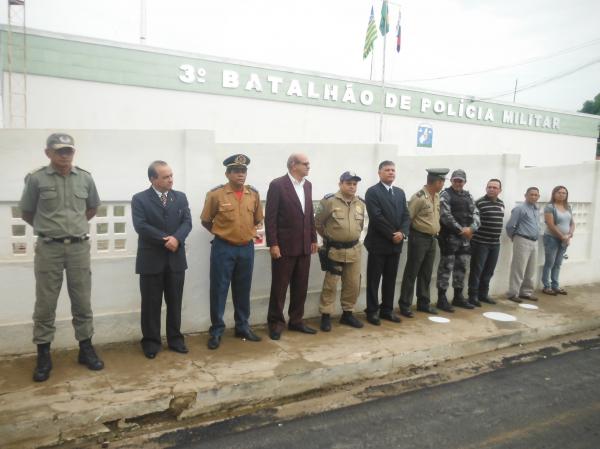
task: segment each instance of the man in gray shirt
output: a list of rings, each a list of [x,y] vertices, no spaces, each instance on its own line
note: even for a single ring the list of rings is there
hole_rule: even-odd
[[[511,264],[509,286],[507,299],[521,304],[522,299],[537,301],[537,297],[533,296],[534,286],[534,278],[536,270],[538,239],[540,231],[539,209],[536,204],[540,196],[538,187],[529,187],[525,194],[525,202],[512,210],[510,219],[506,225],[507,234],[513,243],[513,256]]]

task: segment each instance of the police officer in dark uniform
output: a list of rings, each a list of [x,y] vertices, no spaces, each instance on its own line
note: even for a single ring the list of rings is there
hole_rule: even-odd
[[[225,159],[223,163],[227,168],[225,174],[229,182],[213,189],[207,193],[201,217],[202,225],[216,237],[212,242],[210,261],[210,312],[212,324],[209,331],[208,349],[218,349],[225,326],[223,318],[228,291],[231,284],[235,323],[235,336],[251,341],[262,340],[249,328],[250,304],[250,294],[254,260],[254,239],[257,235],[257,227],[262,225],[263,213],[258,191],[250,185],[245,185],[247,170],[250,160],[246,155],[236,154]]]
[[[33,341],[37,346],[38,357],[33,379],[39,382],[48,380],[52,366],[50,346],[55,334],[55,312],[65,270],[76,338],[80,347],[78,361],[92,370],[101,370],[104,366],[91,344],[93,332],[93,316],[91,306],[90,244],[88,234],[88,221],[95,216],[100,201],[93,178],[89,172],[72,164],[75,151],[74,140],[69,134],[57,133],[48,136],[45,152],[50,161],[49,165],[35,170],[25,177],[25,186],[20,203],[23,219],[32,226],[38,237],[35,250],[34,267],[36,282],[36,299],[33,317]]]
[[[441,229],[439,239],[441,254],[437,274],[438,300],[437,307],[445,311],[452,312],[454,308],[447,302],[446,291],[449,286],[449,280],[451,274],[454,293],[452,305],[468,309],[474,309],[473,305],[469,303],[463,295],[464,281],[467,267],[470,261],[470,241],[474,232],[479,228],[480,222],[479,213],[475,205],[474,199],[468,191],[463,189],[466,182],[466,174],[464,170],[458,169],[451,174],[451,186],[443,190],[440,196],[440,215]]]
[[[417,311],[433,314],[437,313],[434,307],[430,305],[430,284],[436,252],[438,234],[440,230],[440,202],[439,193],[442,189],[449,169],[444,168],[427,169],[427,184],[412,196],[409,203],[409,210],[411,221],[411,237],[408,242],[407,261],[403,276],[399,301],[400,314],[411,319],[414,315],[410,309],[412,304],[415,282],[417,282]]]

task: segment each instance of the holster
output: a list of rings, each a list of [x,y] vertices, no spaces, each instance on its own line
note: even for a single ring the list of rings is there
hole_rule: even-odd
[[[328,257],[329,251],[329,246],[323,245],[318,251],[319,259],[322,271],[325,271],[337,276],[341,276],[342,272],[342,268],[341,263],[332,260]]]

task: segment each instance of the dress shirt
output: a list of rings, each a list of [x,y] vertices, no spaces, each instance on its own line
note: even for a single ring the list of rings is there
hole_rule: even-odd
[[[305,211],[305,195],[304,190],[305,178],[303,178],[299,183],[288,171],[288,175],[291,181],[300,202],[302,208],[303,214]]]
[[[525,202],[515,207],[512,211],[510,219],[506,225],[506,231],[508,236],[512,238],[517,235],[533,240],[537,240],[540,233],[540,222],[539,209],[536,205]]]

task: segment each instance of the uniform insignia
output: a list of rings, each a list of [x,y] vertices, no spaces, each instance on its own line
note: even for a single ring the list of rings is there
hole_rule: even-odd
[[[333,193],[329,193],[325,195],[324,198],[325,199],[329,199],[335,196],[335,194]]]
[[[361,213],[363,213],[363,208],[360,206],[358,204],[355,208],[356,212]]]
[[[67,144],[69,144],[71,143],[71,139],[66,135],[59,135],[59,138],[60,142]]]
[[[246,187],[252,191],[257,192],[255,193],[259,193],[257,189],[251,185],[246,185]]]
[[[78,166],[75,166],[76,169],[77,167],[77,169],[89,174],[91,174],[91,172],[82,168]],[[62,137],[61,138],[62,140]]]
[[[421,191],[417,192],[416,197],[420,198],[424,196],[426,194],[422,191],[424,190],[419,190]]]
[[[217,190],[225,186],[222,184],[220,185],[219,185],[210,190],[212,192]]]

